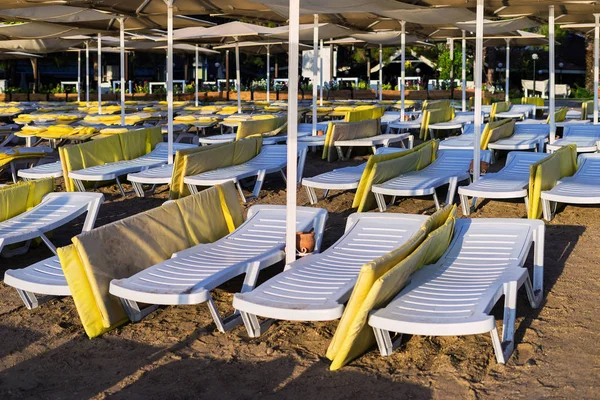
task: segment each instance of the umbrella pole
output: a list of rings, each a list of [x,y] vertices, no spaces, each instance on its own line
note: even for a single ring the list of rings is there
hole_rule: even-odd
[[[120,30],[120,87],[121,109],[121,125],[125,125],[125,78],[124,74],[125,70],[125,53],[124,48],[125,44],[124,35],[124,18],[119,18]]]
[[[594,50],[594,107],[593,120],[594,124],[598,124],[598,84],[599,66],[600,44],[600,14],[594,14],[595,19]]]
[[[401,103],[400,120],[403,121],[405,120],[405,77],[406,73],[405,68],[405,60],[406,42],[405,25],[405,21],[400,21],[401,27],[401,74],[400,85]]]
[[[267,49],[266,70],[266,98],[268,104],[270,101],[270,45],[267,45]]]
[[[168,121],[167,131],[168,147],[168,163],[173,165],[173,0],[166,0],[167,8],[167,57],[168,61],[167,64],[167,99],[168,109],[167,113]]]
[[[236,77],[237,93],[237,97],[238,113],[240,114],[242,113],[241,98],[241,82],[240,67],[239,46],[239,42],[236,37],[235,47],[236,67]]]
[[[76,51],[78,55],[77,62],[77,89],[78,93],[77,94],[77,102],[79,103],[81,100],[81,50]]]
[[[318,14],[314,14],[313,41],[313,61],[312,70],[313,74],[312,85],[312,135],[316,137],[317,131],[317,110],[318,70],[318,46],[319,24],[319,18]]]
[[[555,12],[554,5],[549,5],[549,18],[548,22],[549,26],[549,76],[549,98],[550,136],[549,140],[552,144],[555,140],[556,132],[555,109]]]
[[[289,51],[288,102],[288,127],[287,156],[286,221],[286,264],[289,264],[296,259],[296,235],[297,169],[297,133],[298,121],[297,117],[298,105],[298,63],[299,41],[299,4],[300,0],[289,0]]]
[[[322,108],[323,105],[323,67],[324,63],[323,62],[323,58],[324,46],[323,39],[321,39],[320,42],[320,48],[318,53],[319,67],[319,79],[320,101],[319,103]]]
[[[89,42],[85,41],[86,61],[86,70],[85,74],[86,84],[86,107],[89,107],[89,97],[90,92],[89,83]]]
[[[97,49],[98,67],[98,76],[97,87],[98,93],[97,91],[98,109],[98,115],[102,115],[101,89],[102,75],[102,67],[101,52],[101,48],[102,34],[98,33]]]
[[[199,88],[198,86],[199,84],[198,73],[199,55],[198,44],[196,44],[195,47],[195,106],[198,107],[199,100],[198,97],[199,96],[198,92]]]
[[[505,100],[507,103],[510,99],[509,91],[510,83],[510,50],[511,52],[510,41],[511,39],[507,38],[506,41],[506,61],[505,82]]]
[[[465,112],[467,111],[467,107],[466,82],[466,33],[463,29],[462,34],[462,111]]]
[[[473,169],[473,180],[478,181],[480,174],[480,140],[482,125],[482,83],[483,51],[483,30],[484,8],[484,0],[477,0],[476,25],[476,41],[475,70],[475,95],[474,136],[474,146]]]
[[[382,46],[380,43],[379,48],[379,85],[380,89],[379,96],[379,100],[382,101],[383,97],[383,83],[382,78],[383,80],[383,53]]]

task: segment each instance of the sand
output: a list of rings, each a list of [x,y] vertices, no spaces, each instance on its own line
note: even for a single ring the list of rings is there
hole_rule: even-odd
[[[0,282],[0,398],[115,398],[138,399],[180,398],[233,399],[278,398],[304,399],[397,398],[435,399],[460,398],[600,398],[600,325],[599,316],[600,270],[597,247],[600,242],[600,208],[567,206],[547,225],[544,284],[546,297],[538,310],[531,309],[523,290],[519,294],[516,329],[516,350],[506,365],[497,365],[488,335],[457,337],[406,337],[392,356],[383,359],[375,348],[338,372],[330,372],[324,355],[338,321],[321,323],[277,322],[261,338],[249,339],[242,325],[223,335],[217,331],[205,305],[160,308],[139,323],[129,324],[93,340],[88,339],[81,327],[72,298],[55,299],[30,312],[23,306],[15,290]],[[167,187],[161,187],[153,196],[141,199],[131,195],[121,198],[113,186],[99,189],[108,197],[100,212],[97,225],[102,225],[160,205],[167,197]],[[342,234],[353,196],[352,192],[336,192],[317,205],[330,211],[324,246],[328,246]],[[522,202],[484,202],[472,216],[524,218],[526,212]],[[266,183],[260,198],[248,204],[284,204],[285,186],[282,179],[274,175]],[[47,249],[38,246],[23,257],[0,260],[0,271],[25,266],[51,255]],[[240,291],[241,277],[215,290],[216,305],[223,314],[230,313],[233,293]],[[431,213],[435,210],[431,198],[402,200],[387,212]],[[309,154],[306,175],[311,176],[323,171],[362,162],[361,157],[342,163],[324,163],[314,154]],[[53,241],[64,246],[82,228],[80,219],[56,232]],[[282,270],[281,264],[262,272],[262,281]],[[309,204],[302,188],[298,193],[300,205]],[[497,306],[492,311],[501,325],[502,307]]]

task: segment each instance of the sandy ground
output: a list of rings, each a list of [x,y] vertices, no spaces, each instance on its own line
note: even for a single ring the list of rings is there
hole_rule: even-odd
[[[14,290],[0,283],[0,398],[125,398],[129,399],[184,398],[250,399],[257,398],[322,398],[345,399],[367,397],[374,399],[388,398],[600,398],[600,328],[598,299],[600,276],[597,248],[600,236],[600,208],[567,206],[547,225],[545,267],[545,298],[541,309],[531,310],[524,292],[520,293],[515,352],[505,367],[496,363],[488,335],[460,337],[407,337],[391,357],[384,358],[374,349],[338,372],[330,372],[324,355],[338,321],[322,323],[277,322],[259,339],[250,339],[242,326],[224,334],[218,333],[205,305],[161,308],[140,322],[126,325],[91,341],[82,330],[73,301],[69,298],[53,300],[32,311],[26,310]],[[153,196],[141,199],[131,195],[121,199],[114,186],[100,189],[108,199],[101,209],[97,224],[102,225],[160,205],[168,195],[167,187],[161,187]],[[352,192],[337,192],[317,205],[330,211],[324,246],[330,245],[342,234],[346,218],[351,212]],[[516,202],[486,202],[472,217],[525,217],[524,204]],[[251,203],[281,204],[285,202],[284,180],[274,175],[266,183],[261,198]],[[1,259],[0,271],[25,266],[52,255],[40,246],[21,258]],[[241,288],[241,278],[215,290],[216,305],[223,313],[231,312],[232,295]],[[388,212],[432,213],[434,209],[431,198],[403,200]],[[344,165],[358,164],[362,159],[327,164],[311,154],[307,163],[307,177]],[[82,219],[56,232],[53,240],[61,246],[81,229]],[[262,280],[282,270],[282,265],[277,265],[263,272]],[[299,190],[299,205],[309,204],[304,191]],[[501,321],[502,307],[496,307],[492,313]]]

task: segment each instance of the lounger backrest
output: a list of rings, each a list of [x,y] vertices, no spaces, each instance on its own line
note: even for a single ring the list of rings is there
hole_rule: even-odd
[[[420,136],[421,140],[425,140],[428,136],[429,125],[438,123],[447,122],[453,119],[455,115],[454,108],[450,107],[444,107],[446,108],[433,109],[429,109],[424,111],[422,115],[422,120],[420,132]]]
[[[487,123],[481,138],[481,149],[486,150],[489,143],[493,143],[501,139],[511,137],[514,133],[516,121],[511,119],[510,119]]]
[[[372,155],[367,162],[365,169],[361,177],[354,199],[352,207],[358,208],[358,212],[362,212],[374,208],[375,204],[375,198],[371,191],[371,187],[375,184],[381,183],[399,175],[399,174],[422,169],[435,161],[439,141],[435,140],[426,142],[407,151],[387,154]]]
[[[350,140],[375,136],[380,134],[380,119],[368,119],[358,122],[329,122],[325,140],[325,144],[323,148],[322,158],[330,161],[334,161],[337,153],[335,152],[334,143],[340,140]]]
[[[287,116],[282,116],[280,117],[273,117],[265,119],[242,121],[239,122],[238,128],[236,136],[236,141],[244,138],[262,135],[263,136],[274,136],[284,131],[287,126]]]
[[[189,191],[184,181],[185,177],[217,169],[245,163],[255,157],[260,153],[262,145],[262,137],[244,139],[230,143],[219,144],[177,151],[174,161],[172,178],[170,188],[170,199],[177,199],[189,195]]]
[[[451,107],[451,101],[449,100],[425,100],[422,106],[422,110],[429,110],[447,108]]]
[[[173,253],[180,251],[200,243],[208,243],[217,240],[235,230],[242,222],[242,211],[233,182],[220,186],[216,186],[194,195],[101,227],[74,237],[71,245],[58,249],[58,255],[76,306],[85,330],[89,337],[95,337],[127,321],[125,312],[118,298],[109,294],[110,280],[129,277],[142,270],[171,257]]]
[[[456,215],[456,207],[451,205],[445,207],[437,212],[428,219],[420,230],[401,247],[362,266],[355,286],[327,352],[327,357],[332,360],[331,370],[337,370],[354,358],[368,350],[376,342],[372,331],[367,324],[368,315],[371,310],[385,306],[403,287],[411,275],[422,266],[435,262],[447,249],[452,237]]]
[[[54,183],[52,178],[48,178],[37,180],[21,182],[16,184],[0,187],[0,223],[21,214],[34,207],[40,203],[45,195],[54,191]]]
[[[596,125],[591,125],[568,125],[563,128],[563,137],[565,138],[571,136],[579,136],[596,137],[600,137],[600,126]]]
[[[562,122],[566,120],[568,109],[567,107],[562,107],[555,111],[555,122]],[[549,115],[546,120],[546,124],[550,124],[550,115]]]
[[[505,112],[509,110],[511,106],[511,102],[497,102],[492,105],[492,108],[490,114],[490,119],[491,121],[495,121],[496,114],[499,113]]]
[[[549,135],[549,125],[545,124],[530,124],[522,123],[524,124],[516,123],[515,128],[514,135],[538,135],[545,136]]]
[[[564,146],[549,156],[535,163],[530,166],[529,193],[529,203],[528,218],[533,219],[537,219],[542,215],[541,200],[541,192],[552,189],[560,179],[573,175],[577,170],[577,156],[576,145],[573,144]]]
[[[593,116],[594,108],[594,101],[585,101],[587,102],[582,102],[581,111],[581,118],[582,120],[586,120]]]

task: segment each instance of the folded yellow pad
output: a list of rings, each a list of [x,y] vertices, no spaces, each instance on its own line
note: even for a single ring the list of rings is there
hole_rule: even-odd
[[[287,126],[287,117],[277,117],[269,116],[269,118],[248,120],[239,122],[235,140],[240,140],[245,138],[259,135],[266,136],[274,136],[285,131]]]
[[[157,143],[162,142],[162,135],[159,127],[148,128],[138,129],[105,137],[76,145],[59,147],[59,154],[65,180],[65,189],[68,191],[76,191],[74,183],[68,176],[69,171],[74,171],[105,164],[110,162],[114,162],[133,159],[148,153],[153,150]]]
[[[199,174],[208,171],[240,164],[246,162],[259,154],[262,146],[262,137],[244,139],[230,143],[217,144],[213,145],[177,151],[174,162],[172,178],[170,186],[170,199],[177,199],[189,195],[189,191],[184,181],[185,177]]]
[[[380,132],[380,119],[367,119],[359,122],[340,122],[338,121],[329,123],[325,139],[325,144],[323,148],[322,158],[330,162],[335,160],[337,157],[337,152],[335,151],[334,144],[336,141],[356,139],[377,136]]]
[[[358,212],[364,212],[374,208],[376,203],[371,187],[375,184],[382,183],[403,173],[423,169],[435,160],[439,142],[437,140],[426,142],[407,151],[385,154],[374,155],[370,156],[360,180],[353,202],[352,207],[358,208]]]
[[[53,178],[46,178],[37,180],[20,182],[12,185],[8,185],[0,188],[0,223],[21,214],[29,210],[39,204],[45,195],[54,191],[54,183]]]
[[[507,112],[510,108],[512,103],[508,102],[498,102],[493,104],[490,113],[490,121],[495,121],[495,118],[497,113]]]
[[[449,100],[425,100],[422,106],[422,110],[429,110],[447,108],[451,108],[451,101]]]
[[[422,267],[436,262],[446,251],[452,239],[456,215],[456,206],[448,205],[434,214],[423,226],[406,244],[379,258],[362,266],[355,286],[335,333],[326,355],[332,362],[330,369],[337,370],[355,358],[361,355],[376,343],[372,328],[367,323],[370,311],[386,306],[405,285],[412,274]]]
[[[112,223],[74,237],[71,245],[58,249],[58,254],[64,274],[72,294],[78,312],[87,335],[92,338],[126,322],[127,318],[119,299],[109,294],[110,280],[127,278],[149,267],[170,258],[174,253],[201,243],[214,242],[236,229],[243,222],[242,211],[233,182],[220,186],[216,186],[200,193]]]
[[[552,189],[561,178],[572,176],[577,170],[577,151],[575,143],[562,147],[554,153],[530,166],[530,171],[529,188],[528,192],[529,200],[528,219],[538,219],[542,216],[541,192]]]
[[[544,99],[540,97],[523,97],[521,100],[521,104],[525,104],[534,105],[538,107],[543,107],[544,105]]]
[[[485,151],[488,147],[489,143],[493,143],[501,139],[511,137],[514,133],[516,121],[511,119],[502,119],[498,121],[490,122],[486,124],[484,129],[481,135],[480,141],[481,149]]]
[[[453,119],[455,115],[455,110],[451,107],[446,107],[448,108],[430,109],[423,111],[422,120],[420,131],[420,140],[426,140],[429,136],[429,125],[439,123],[447,122]]]

